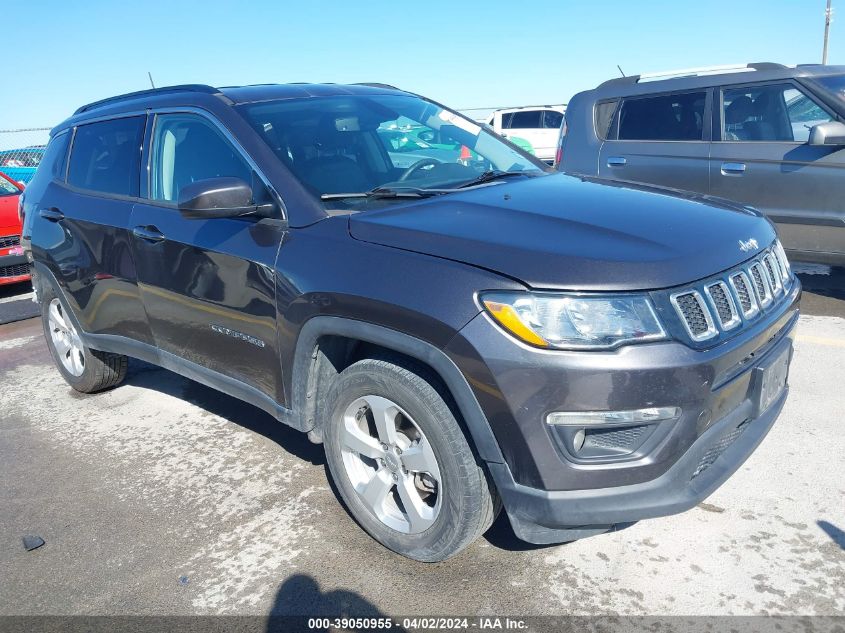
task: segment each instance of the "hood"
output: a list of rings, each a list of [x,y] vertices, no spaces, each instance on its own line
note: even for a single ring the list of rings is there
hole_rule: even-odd
[[[4,195],[0,197],[0,236],[11,234],[20,234],[21,227],[17,211],[19,195]]]
[[[719,200],[643,186],[556,174],[540,177],[501,181],[490,185],[351,216],[350,231],[355,239],[449,259],[491,270],[538,289],[623,291],[667,288],[695,281],[734,266],[759,251],[742,252],[739,242],[754,239],[762,249],[777,237],[770,222],[754,211]]]

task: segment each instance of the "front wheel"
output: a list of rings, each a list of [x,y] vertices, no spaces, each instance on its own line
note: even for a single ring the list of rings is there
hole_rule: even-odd
[[[426,368],[413,365],[400,358],[374,359],[358,361],[342,372],[327,395],[325,445],[328,467],[339,491],[351,514],[370,535],[388,548],[412,559],[429,562],[441,561],[458,553],[489,528],[496,514],[497,504],[494,493],[459,424]]]
[[[89,349],[83,342],[70,314],[52,289],[48,289],[43,292],[41,300],[42,323],[48,347],[58,369],[65,381],[75,390],[85,393],[93,393],[113,387],[122,382],[127,372],[128,360],[126,356]]]

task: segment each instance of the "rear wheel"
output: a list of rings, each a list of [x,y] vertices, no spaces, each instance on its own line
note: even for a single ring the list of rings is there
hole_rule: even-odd
[[[41,301],[42,323],[49,350],[59,371],[67,383],[76,390],[85,393],[93,393],[117,386],[125,377],[129,361],[126,356],[89,349],[83,342],[75,325],[64,304],[50,288],[42,293]]]
[[[339,491],[351,514],[371,536],[390,549],[413,559],[430,562],[443,560],[458,553],[489,528],[495,516],[497,504],[482,467],[476,458],[457,420],[425,368],[412,365],[399,358],[361,360],[342,372],[328,393],[325,444],[328,466]]]

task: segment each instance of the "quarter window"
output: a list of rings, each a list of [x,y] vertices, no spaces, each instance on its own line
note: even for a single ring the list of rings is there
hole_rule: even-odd
[[[703,139],[703,126],[706,92],[695,92],[665,95],[655,97],[626,99],[623,103],[620,118],[618,139],[623,140],[682,141],[698,141]]]
[[[248,183],[252,182],[252,169],[243,157],[213,124],[202,117],[190,114],[157,115],[152,150],[150,199],[175,203],[181,188],[194,182],[217,177],[236,177]]]
[[[549,129],[558,129],[561,127],[563,120],[563,114],[559,112],[552,110],[548,110],[544,112],[543,127]]]
[[[724,90],[722,102],[723,140],[730,141],[744,141],[807,142],[811,128],[820,123],[831,121],[832,117],[804,93],[791,84],[755,86]]]
[[[596,104],[594,114],[596,133],[599,139],[604,140],[608,139],[610,127],[619,101],[608,101]]]
[[[73,142],[68,171],[68,182],[77,187],[103,193],[128,196],[138,196],[140,157],[141,147],[143,139],[145,117],[128,117],[77,126]]]

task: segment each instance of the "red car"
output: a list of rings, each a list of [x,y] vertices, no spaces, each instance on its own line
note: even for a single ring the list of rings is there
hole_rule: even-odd
[[[0,172],[0,285],[16,283],[30,280],[30,274],[29,267],[20,244],[22,226],[18,211],[19,196],[23,190],[23,186]]]

